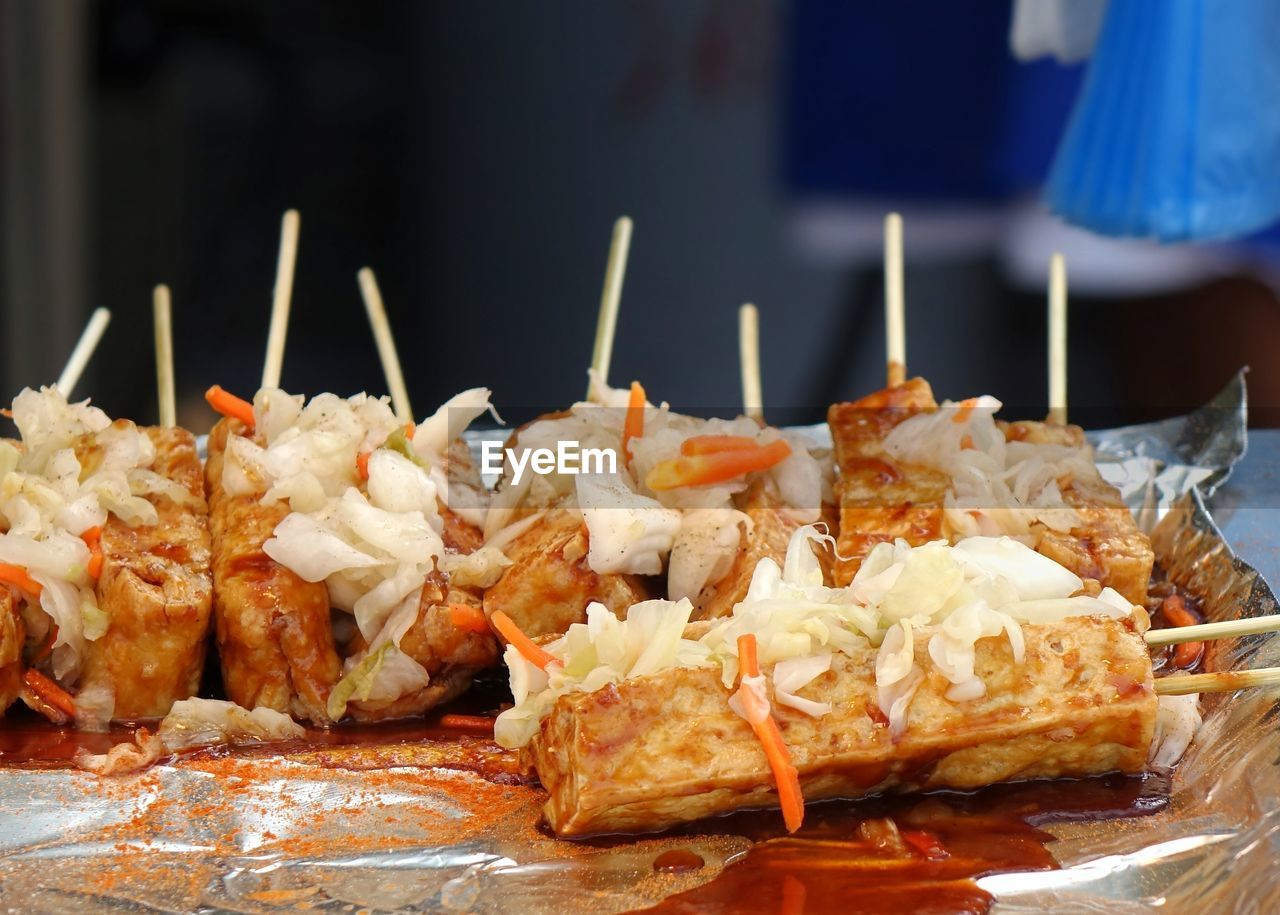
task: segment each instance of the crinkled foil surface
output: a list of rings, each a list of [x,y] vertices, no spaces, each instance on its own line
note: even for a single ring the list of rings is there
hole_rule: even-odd
[[[480,737],[447,741],[424,739],[377,747],[197,755],[135,775],[104,780],[69,769],[0,769],[0,908],[10,911],[93,912],[465,911],[487,913],[605,913],[642,907],[712,878],[751,845],[748,839],[722,835],[641,838],[607,847],[557,841],[538,829],[540,789],[527,783]],[[988,876],[978,882],[996,898],[995,912],[1280,912],[1280,883],[1273,870],[1280,816],[1280,699],[1274,691],[1254,690],[1204,697],[1204,727],[1174,777],[1172,803],[1158,814],[1125,820],[1048,826],[1061,870]],[[1214,620],[1274,613],[1276,599],[1260,575],[1233,555],[1209,516],[1203,493],[1223,481],[1244,450],[1244,385],[1240,377],[1212,405],[1181,419],[1092,435],[1106,472],[1153,527],[1156,554],[1173,579],[1204,599],[1205,616]],[[1280,665],[1280,640],[1270,635],[1211,643],[1209,670]],[[654,874],[654,855],[675,846],[697,850],[708,865],[695,875]]]

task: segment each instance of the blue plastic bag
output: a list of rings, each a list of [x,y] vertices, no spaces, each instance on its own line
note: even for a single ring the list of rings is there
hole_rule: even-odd
[[[1111,0],[1082,92],[1053,165],[1047,191],[1049,208],[1066,219],[1106,235],[1152,237],[1165,241],[1226,238],[1246,234],[1280,220],[1280,2],[1276,0]]]

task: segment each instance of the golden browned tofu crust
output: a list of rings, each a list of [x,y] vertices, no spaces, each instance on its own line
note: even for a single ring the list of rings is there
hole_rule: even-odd
[[[444,576],[437,573],[423,588],[418,617],[402,638],[398,648],[426,669],[431,679],[426,687],[392,701],[352,701],[348,710],[356,720],[366,721],[383,720],[421,714],[462,694],[470,685],[475,674],[483,669],[496,666],[500,659],[498,640],[490,633],[480,633],[454,625],[448,608],[455,603],[481,609],[481,595],[469,589],[450,588]],[[363,648],[363,642],[358,635],[351,649]]]
[[[899,386],[886,389],[853,402],[834,404],[827,411],[834,444],[838,473],[834,487],[839,509],[839,527],[833,577],[835,586],[848,586],[863,560],[878,543],[903,538],[914,547],[941,537],[943,505],[949,481],[946,475],[932,468],[895,461],[884,451],[883,440],[893,428],[910,417],[937,408],[930,386],[923,378],[913,378]]]
[[[22,677],[23,671],[22,656],[25,640],[25,629],[20,612],[20,601],[7,586],[0,585],[0,715],[19,697],[22,690]]]
[[[756,482],[747,492],[743,510],[751,519],[751,529],[743,534],[739,550],[729,571],[718,581],[704,590],[695,603],[694,619],[712,619],[728,615],[732,612],[734,606],[746,596],[755,568],[761,559],[768,557],[782,565],[792,534],[802,525],[777,494],[762,480]]]
[[[496,583],[485,592],[483,604],[486,615],[502,610],[530,637],[566,631],[571,624],[585,621],[587,604],[597,600],[621,617],[625,617],[628,607],[652,597],[647,584],[641,576],[617,574],[596,574],[588,565],[588,534],[582,518],[576,513],[563,509],[552,509],[539,521],[514,540],[504,551],[513,563]]]
[[[155,445],[157,457],[151,469],[183,487],[189,497],[181,503],[155,493],[146,497],[157,508],[158,524],[131,527],[112,514],[102,528],[103,567],[96,588],[99,607],[110,617],[106,633],[88,644],[80,689],[107,687],[115,696],[113,719],[133,720],[167,715],[173,703],[196,694],[204,668],[212,603],[211,543],[201,468],[193,435],[184,429],[152,427],[143,430]]]
[[[222,464],[228,436],[244,432],[239,421],[224,419],[214,426],[209,438],[206,478],[213,546],[214,619],[224,685],[230,699],[249,710],[262,705],[319,724],[331,723],[326,710],[328,694],[342,674],[334,640],[327,589],[323,582],[307,582],[265,554],[263,547],[280,521],[290,512],[286,502],[262,506],[257,495],[228,495],[221,486]]]
[[[1140,530],[1118,490],[1100,477],[1060,481],[1064,501],[1079,514],[1082,524],[1066,533],[1046,529],[1037,545],[1037,550],[1086,579],[1093,578],[1116,590],[1132,603],[1142,605],[1145,601],[1154,562],[1154,552],[1148,536]],[[1083,430],[1077,426],[1026,421],[1006,424],[1004,429],[1007,440],[1089,449]]]
[[[976,671],[989,687],[985,697],[957,704],[944,697],[950,683],[932,666],[925,635],[917,639],[916,660],[926,674],[909,708],[905,730],[895,742],[877,702],[874,668],[876,649],[869,645],[855,655],[835,654],[832,669],[799,692],[806,699],[832,703],[833,711],[816,719],[775,703],[774,711],[808,801],[892,791],[951,789],[968,790],[1002,781],[1142,771],[1152,739],[1157,705],[1150,659],[1140,631],[1145,621],[1086,616],[1051,625],[1023,626],[1027,654],[1019,665],[1003,636],[978,642]],[[560,698],[524,754],[550,795],[543,811],[550,826],[561,836],[654,830],[743,808],[777,806],[776,788],[763,750],[749,725],[730,710],[718,668],[674,670]]]

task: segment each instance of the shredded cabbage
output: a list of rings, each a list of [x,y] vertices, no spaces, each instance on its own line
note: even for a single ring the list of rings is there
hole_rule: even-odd
[[[264,706],[249,710],[229,701],[198,698],[190,698],[176,702],[160,724],[158,734],[168,752],[178,752],[189,749],[223,743],[239,744],[243,743],[299,739],[305,736],[305,729],[285,714]]]
[[[576,477],[577,500],[588,530],[589,549],[588,566],[597,573],[627,573],[654,576],[662,572],[665,557],[671,550],[674,538],[681,525],[681,513],[663,508],[659,502],[633,491],[619,474],[581,474]]]
[[[944,534],[952,541],[975,536],[1012,536],[1034,546],[1045,529],[1068,531],[1080,524],[1079,514],[1064,501],[1058,481],[1062,479],[1097,480],[1098,472],[1087,449],[1026,442],[1008,442],[993,417],[1003,404],[991,396],[981,396],[960,404],[947,402],[937,411],[917,414],[895,427],[885,439],[884,448],[895,459],[941,469],[952,479],[944,504]]]

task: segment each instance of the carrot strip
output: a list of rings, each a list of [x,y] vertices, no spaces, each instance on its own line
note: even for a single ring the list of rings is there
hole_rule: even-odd
[[[448,608],[452,624],[457,627],[480,633],[487,634],[491,632],[488,620],[481,609],[467,604],[450,604]]]
[[[561,664],[560,660],[556,658],[526,636],[504,611],[496,611],[490,619],[491,624],[506,641],[515,647],[526,660],[545,671],[549,666]]]
[[[411,440],[414,436],[416,431],[416,422],[410,421],[403,426],[406,438]]]
[[[793,764],[776,720],[770,713],[758,724],[752,724],[753,729],[762,746],[774,777],[785,825],[789,833],[794,833],[801,826],[804,815],[804,802],[797,771]],[[754,677],[759,675],[756,637],[751,632],[738,637],[738,652],[740,677]]]
[[[957,411],[952,417],[952,421],[959,424],[964,422],[968,419],[978,404],[978,398],[968,398],[959,402]]]
[[[483,736],[493,736],[496,719],[490,717],[460,714],[442,714],[438,723],[442,727]]]
[[[256,424],[252,404],[224,390],[219,385],[214,385],[207,390],[205,396],[206,400],[215,411],[225,416],[240,420],[251,432]]]
[[[38,664],[46,658],[50,656],[59,633],[59,629],[56,624],[52,624],[43,644],[32,658],[30,662],[32,666]]]
[[[104,556],[101,546],[101,536],[102,530],[100,526],[95,526],[88,529],[81,534],[81,538],[90,549],[90,558],[87,568],[88,574],[96,580],[101,576],[104,560]]]
[[[0,562],[0,584],[8,584],[16,587],[34,598],[38,598],[43,590],[43,586],[33,579],[24,567]]]
[[[42,700],[70,717],[74,717],[76,710],[72,697],[56,683],[33,668],[28,668],[23,675],[24,683]]]
[[[631,458],[630,443],[632,438],[642,437],[644,432],[644,415],[646,400],[646,394],[639,382],[633,381],[631,385],[629,398],[621,442],[621,449],[624,462],[629,462]]]
[[[735,449],[675,458],[659,463],[646,475],[645,483],[651,490],[660,491],[684,486],[701,485],[726,481],[753,472],[769,469],[789,457],[791,453],[790,444],[780,439],[769,444],[748,449]]]
[[[1161,605],[1161,613],[1168,622],[1176,627],[1197,625],[1198,621],[1193,613],[1186,608],[1184,599],[1180,595],[1174,594],[1164,599]],[[1172,662],[1176,668],[1190,668],[1199,662],[1204,650],[1204,643],[1198,641],[1179,643],[1173,651]]]
[[[749,450],[759,447],[754,438],[747,436],[709,434],[696,436],[685,440],[681,445],[681,455],[692,456],[717,453],[725,451],[734,451]]]
[[[361,480],[369,480],[369,463],[372,452],[359,452],[356,457],[356,464],[357,472]]]

